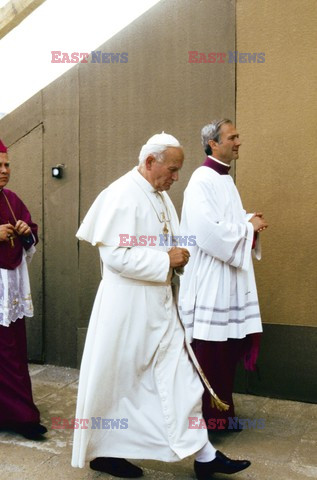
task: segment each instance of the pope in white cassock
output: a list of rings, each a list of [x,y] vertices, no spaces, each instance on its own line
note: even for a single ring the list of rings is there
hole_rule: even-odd
[[[222,119],[205,126],[202,130],[202,141],[207,157],[204,163],[193,174],[185,191],[181,222],[181,236],[195,236],[196,244],[188,249],[191,255],[190,260],[180,281],[179,306],[180,315],[185,328],[188,341],[192,343],[197,358],[207,378],[221,399],[231,407],[225,412],[220,412],[211,406],[209,393],[205,390],[203,401],[203,412],[206,423],[212,425],[215,430],[231,429],[237,426],[234,422],[230,424],[230,419],[235,417],[232,395],[235,371],[238,361],[245,355],[245,365],[247,369],[254,369],[259,347],[259,339],[262,329],[258,299],[251,255],[253,249],[256,258],[260,259],[259,233],[268,226],[261,213],[247,214],[243,208],[238,191],[229,173],[231,160],[237,159],[240,145],[239,134],[230,120]]]
[[[173,136],[164,133],[154,136],[142,147],[139,158],[139,165],[102,191],[89,210],[77,234],[78,238],[98,246],[103,266],[103,273],[90,320],[81,367],[76,415],[77,420],[85,419],[74,432],[72,466],[84,467],[86,461],[90,461],[90,468],[119,477],[136,478],[143,475],[143,470],[124,459],[150,459],[166,461],[177,461],[196,453],[195,470],[198,479],[210,479],[214,472],[233,473],[248,467],[251,462],[229,459],[210,444],[205,429],[189,428],[189,417],[202,418],[201,403],[203,387],[184,346],[184,331],[179,319],[172,287],[177,275],[188,262],[189,253],[186,248],[172,247],[170,241],[163,241],[179,234],[178,217],[166,190],[176,181],[184,159],[183,149]]]

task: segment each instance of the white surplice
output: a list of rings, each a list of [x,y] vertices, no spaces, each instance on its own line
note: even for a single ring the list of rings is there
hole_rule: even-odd
[[[196,245],[188,247],[191,256],[181,279],[179,298],[179,307],[180,315],[186,331],[187,340],[197,339],[215,341],[225,341],[229,338],[240,339],[251,333],[262,332],[262,327],[257,292],[251,255],[254,232],[252,224],[248,221],[252,215],[244,211],[239,194],[231,176],[221,175],[208,166],[201,166],[193,174],[185,191],[181,222],[181,235],[195,236]],[[256,258],[260,260],[260,245],[257,239],[255,251]]]
[[[184,347],[184,331],[178,316],[170,282],[169,256],[167,252],[170,247],[159,243],[159,235],[163,233],[165,218],[169,234],[177,234],[179,229],[177,215],[171,201],[166,192],[156,193],[153,188],[135,168],[112,184],[99,195],[87,214],[76,236],[98,246],[103,264],[103,275],[94,304],[90,320],[81,367],[77,405],[76,418],[89,420],[88,428],[75,428],[72,463],[74,467],[83,467],[85,462],[97,457],[116,457],[176,461],[194,453],[203,447],[209,439],[204,429],[189,429],[189,417],[201,417],[201,399],[203,387]],[[156,246],[119,247],[120,234],[157,237]],[[106,419],[105,428],[92,428],[92,418]],[[112,420],[121,419],[121,428],[109,428]]]
[[[22,259],[20,265],[12,270],[0,268],[0,325],[9,327],[11,323],[24,317],[33,317],[34,312],[33,307],[27,263],[31,261],[33,255],[36,250],[33,244],[28,251],[23,250]]]

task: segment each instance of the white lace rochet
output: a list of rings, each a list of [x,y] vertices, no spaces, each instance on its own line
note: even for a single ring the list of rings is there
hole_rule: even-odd
[[[31,317],[33,316],[33,308],[27,264],[31,259],[35,251],[35,247],[33,246],[26,252],[23,250],[22,262],[15,270],[9,270],[0,268],[0,325],[8,327],[11,322],[15,322],[19,318],[23,318],[24,316]]]

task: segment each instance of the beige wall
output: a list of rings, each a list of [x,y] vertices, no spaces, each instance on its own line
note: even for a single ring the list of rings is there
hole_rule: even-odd
[[[269,323],[302,326],[317,326],[317,297],[316,293],[317,279],[317,224],[316,220],[317,198],[317,169],[316,162],[317,140],[317,59],[316,55],[317,35],[317,0],[260,0],[237,0],[237,51],[242,52],[265,52],[265,63],[237,64],[237,122],[243,144],[237,166],[237,184],[248,211],[263,210],[270,224],[269,229],[262,234],[263,260],[256,268],[257,280],[264,322]]]

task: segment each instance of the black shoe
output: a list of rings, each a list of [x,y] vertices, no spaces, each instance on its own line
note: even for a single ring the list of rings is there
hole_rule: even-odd
[[[213,473],[220,473],[231,474],[236,473],[245,469],[250,466],[251,462],[247,460],[233,460],[227,457],[222,453],[220,451],[216,451],[216,458],[212,461],[204,463],[195,461],[194,464],[194,468],[197,480],[208,480],[212,479]]]
[[[124,459],[119,458],[105,457],[98,457],[90,462],[90,468],[97,471],[108,473],[113,476],[117,477],[128,478],[138,478],[143,476],[143,470]]]
[[[23,423],[25,424],[20,424],[15,426],[14,429],[15,432],[20,434],[24,437],[31,440],[42,440],[44,439],[43,434],[47,433],[47,428],[39,423]]]

